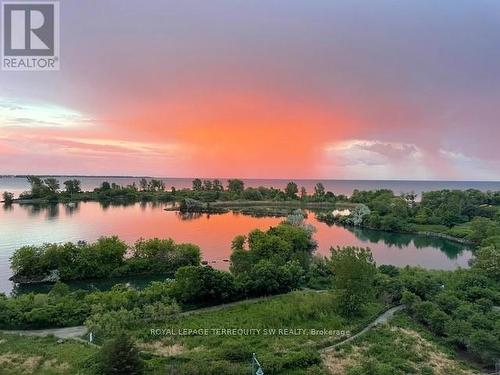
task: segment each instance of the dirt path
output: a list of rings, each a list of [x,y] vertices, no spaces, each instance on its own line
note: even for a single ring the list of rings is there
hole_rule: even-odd
[[[356,334],[340,342],[328,347],[321,349],[321,353],[327,353],[336,349],[336,348],[349,342],[364,334],[374,327],[378,325],[383,324],[389,321],[393,317],[395,313],[405,308],[403,305],[400,305],[395,307],[391,308],[383,313],[379,316],[372,322],[366,326],[366,327]]]
[[[30,336],[36,336],[43,337],[52,335],[58,338],[65,339],[77,339],[88,333],[87,327],[83,326],[77,326],[61,328],[33,330],[0,330],[0,333]],[[277,295],[267,296],[254,298],[223,304],[181,312],[178,316],[180,317],[221,310],[240,305],[257,303],[258,302],[270,300],[284,295],[282,293]],[[320,293],[325,291],[323,290],[314,290],[314,292]]]
[[[35,336],[44,337],[52,335],[58,338],[65,339],[75,339],[79,338],[89,332],[85,326],[75,326],[73,327],[69,327],[52,329],[30,330],[4,330],[0,331],[1,333],[8,334],[20,335],[25,336]]]

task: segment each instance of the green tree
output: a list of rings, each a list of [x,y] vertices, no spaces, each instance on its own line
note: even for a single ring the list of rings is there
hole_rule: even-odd
[[[305,187],[303,185],[300,190],[300,195],[301,199],[305,199],[307,196],[307,191]]]
[[[197,191],[201,191],[202,189],[202,183],[201,179],[197,178],[192,181],[192,190]]]
[[[139,353],[130,337],[123,333],[122,333],[104,344],[100,352],[100,360],[102,372],[107,375],[136,375],[143,374],[143,362],[140,357]]]
[[[70,180],[64,181],[65,189],[67,193],[72,194],[81,192],[81,181],[76,179],[72,179]]]
[[[481,217],[475,217],[470,224],[471,232],[468,236],[468,239],[476,243],[480,243],[484,240],[491,236],[493,236],[500,233],[500,224],[494,221],[487,218]]]
[[[485,330],[478,330],[470,335],[470,348],[469,350],[483,361],[489,365],[493,365],[500,356],[500,342],[495,334]]]
[[[27,176],[28,183],[30,184],[32,188],[35,187],[39,187],[43,186],[43,182],[41,178],[37,176],[29,175],[31,176]]]
[[[140,312],[138,308],[127,310],[126,308],[122,307],[116,310],[107,310],[104,304],[93,306],[93,314],[85,320],[85,326],[98,337],[108,337],[118,335],[125,330],[128,330],[137,324]],[[116,296],[110,296],[111,299]],[[109,306],[113,306],[111,302]]]
[[[150,191],[163,191],[165,190],[165,186],[162,180],[156,179],[151,179],[151,180],[148,185]]]
[[[229,179],[228,182],[228,190],[229,192],[238,196],[239,196],[243,193],[244,189],[244,183],[242,180],[238,179]]]
[[[291,199],[297,199],[298,187],[296,183],[294,182],[289,182],[286,187],[285,189],[285,193],[288,198]]]
[[[473,265],[474,269],[478,270],[483,273],[496,280],[500,281],[500,248],[493,245],[489,245],[491,246],[482,247],[477,251]]]
[[[48,189],[51,193],[55,193],[59,190],[60,186],[59,181],[55,178],[46,178],[44,181],[45,184]]]
[[[271,261],[270,260],[262,259],[253,267],[249,278],[246,282],[245,288],[250,294],[257,295],[267,295],[291,291],[299,287],[302,281],[304,270],[297,261],[290,261],[283,265],[279,266]]]
[[[223,186],[220,181],[221,180],[215,179],[213,181],[213,190],[218,192],[222,192],[224,190]]]
[[[24,246],[14,252],[10,259],[11,264],[11,268],[16,275],[23,275],[28,276],[37,275],[41,275],[45,273],[46,269],[43,268],[41,261],[42,252],[39,247],[33,246]]]
[[[322,199],[324,198],[325,194],[325,189],[324,185],[320,182],[319,182],[315,185],[314,190],[314,197],[321,200]]]
[[[107,191],[111,189],[111,187],[109,183],[110,182],[104,181],[101,184],[101,191]]]
[[[373,284],[376,273],[376,268],[371,251],[367,248],[361,248],[348,246],[341,248],[331,248],[331,260],[330,262],[334,276],[334,286],[338,294],[340,311],[346,316],[353,316],[359,314],[363,305],[373,297],[374,291]]]
[[[211,267],[197,266],[180,267],[175,274],[175,280],[173,292],[177,300],[186,303],[209,303],[213,304],[232,300],[236,294],[236,283],[233,275],[227,272],[216,270]]]
[[[14,198],[14,195],[11,193],[6,191],[4,192],[3,193],[3,198],[4,204],[8,205],[12,203]]]
[[[56,296],[60,297],[68,295],[70,292],[70,288],[68,285],[61,282],[56,282],[52,287],[49,293],[50,296]]]
[[[139,182],[140,189],[143,191],[147,190],[148,186],[148,182],[146,178],[141,178]]]
[[[213,182],[211,180],[207,179],[206,179],[204,180],[203,181],[203,190],[208,191],[212,191],[213,189]]]
[[[30,190],[30,194],[32,198],[40,198],[45,196],[48,194],[48,190],[43,181],[40,177],[36,176],[27,176],[28,183],[29,183],[31,187]]]
[[[262,200],[262,198],[263,198],[261,193],[258,189],[252,188],[251,187],[244,190],[243,195],[244,199],[249,200]]]

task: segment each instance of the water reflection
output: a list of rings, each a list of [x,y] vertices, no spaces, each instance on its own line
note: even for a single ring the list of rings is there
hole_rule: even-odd
[[[188,212],[183,212],[175,211],[177,216],[179,220],[186,221],[190,221],[204,218],[208,220],[213,215],[224,215],[225,213],[220,214],[216,213],[212,213],[212,214],[208,213]]]
[[[111,207],[129,207],[137,204],[143,211],[149,208],[157,208],[163,205],[162,203],[154,202],[141,202],[139,203],[131,201],[127,201],[110,201],[88,202],[83,201],[66,203],[21,203],[17,205],[26,211],[29,216],[35,217],[43,213],[49,219],[57,218],[60,214],[61,207],[63,208],[66,215],[70,216],[77,213],[80,209],[81,205],[87,203],[99,205],[100,209],[104,211]],[[13,209],[14,204],[4,204],[4,210],[9,211]]]
[[[382,242],[389,247],[395,247],[402,249],[411,246],[413,246],[418,249],[428,248],[430,247],[439,249],[446,254],[448,258],[455,259],[464,251],[468,249],[466,245],[456,242],[447,240],[442,238],[419,235],[391,233],[382,231],[363,229],[355,227],[345,227],[345,229],[354,234],[360,241],[369,242],[375,244]]]
[[[53,220],[57,218],[59,215],[59,204],[52,204],[47,207],[47,217],[49,220]]]
[[[9,266],[9,257],[17,249],[26,245],[39,245],[47,242],[94,241],[101,236],[117,235],[130,245],[140,238],[172,238],[178,242],[190,242],[201,246],[203,259],[221,269],[228,269],[228,264],[221,261],[230,257],[231,251],[231,242],[235,236],[248,233],[254,229],[265,230],[282,222],[283,217],[255,217],[239,213],[210,214],[202,213],[180,213],[169,209],[173,206],[168,203],[143,202],[134,204],[123,202],[79,202],[74,204],[28,205],[15,204],[0,211],[0,291],[11,292],[12,285],[7,279],[12,275]],[[317,221],[314,212],[308,212],[307,223],[315,226],[317,230],[314,236],[318,243],[317,253],[328,256],[330,247],[343,246],[355,246],[370,247],[378,264],[417,265],[428,268],[449,269],[468,266],[468,261],[472,255],[466,246],[443,239],[391,233],[355,228],[346,228],[338,226],[328,226],[324,223]]]
[[[6,211],[11,211],[13,208],[13,204],[11,203],[5,203],[1,206],[3,206],[3,210]]]
[[[80,202],[76,202],[74,203],[69,203],[64,205],[64,207],[66,215],[71,216],[77,213],[80,209]]]

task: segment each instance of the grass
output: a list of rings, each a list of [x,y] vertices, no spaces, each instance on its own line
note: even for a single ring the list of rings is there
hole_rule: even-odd
[[[28,337],[4,334],[0,334],[0,375],[22,375],[29,374],[44,375],[67,374],[78,375],[91,374],[84,369],[86,360],[97,351],[94,347],[74,341],[68,340],[61,343],[57,343],[58,338],[50,337]]]
[[[366,305],[363,315],[354,319],[344,319],[336,313],[336,304],[332,293],[328,292],[295,292],[260,302],[233,306],[226,309],[193,315],[143,325],[132,331],[142,349],[164,357],[151,358],[157,368],[163,368],[188,374],[239,374],[248,372],[253,352],[256,354],[266,374],[286,374],[323,373],[318,349],[328,346],[344,338],[341,331],[357,332],[383,310],[382,304],[372,303]],[[255,331],[225,333],[221,329],[252,329]],[[151,335],[151,329],[168,329],[165,335]],[[198,330],[205,329],[193,335],[180,335],[187,330]],[[311,330],[331,330],[322,334],[313,335]],[[293,330],[298,328],[304,331]]]
[[[298,291],[256,302],[233,305],[218,310],[214,309],[195,314],[191,313],[174,318],[160,320],[154,323],[141,323],[129,332],[135,338],[145,360],[146,374],[241,374],[250,373],[252,353],[256,354],[266,374],[327,374],[322,364],[319,350],[345,338],[341,331],[355,333],[376,317],[385,307],[379,303],[366,303],[362,316],[352,319],[346,319],[337,314],[336,300],[332,292]],[[77,374],[86,375],[92,373],[89,363],[97,348],[69,340],[59,345],[54,337],[38,338],[0,335],[0,375],[35,374]],[[205,329],[205,333],[181,336],[182,330]],[[151,329],[168,329],[171,333],[164,335],[151,335]],[[238,332],[223,332],[222,329],[252,329],[256,331]],[[318,334],[312,334],[313,328]]]
[[[472,233],[472,229],[470,227],[470,222],[460,224],[449,228],[444,225],[434,224],[415,224],[415,228],[417,232],[432,232],[442,234],[460,239],[465,239]]]
[[[256,302],[237,305],[139,325],[130,332],[135,338],[145,360],[146,374],[244,374],[250,372],[252,353],[256,354],[266,374],[282,374],[401,375],[410,373],[428,375],[467,375],[478,374],[477,370],[456,359],[456,353],[447,347],[444,341],[434,336],[404,313],[398,313],[389,324],[377,327],[336,351],[320,356],[319,350],[344,338],[331,331],[328,335],[311,335],[310,329],[357,332],[382,311],[384,306],[377,303],[367,304],[361,316],[353,319],[344,319],[336,313],[336,300],[331,292],[298,291]],[[57,374],[86,375],[92,373],[89,362],[98,349],[69,339],[59,345],[56,338],[50,337],[44,338],[24,337],[2,334],[0,338],[0,375],[36,374],[47,375]],[[230,329],[236,328],[261,330],[247,335],[238,333],[230,334],[211,329]],[[189,329],[203,329],[207,331],[189,335],[181,335]],[[150,329],[167,329],[166,334],[152,335]],[[300,332],[291,330],[299,328],[304,331]],[[274,333],[265,330],[276,329]]]
[[[448,234],[455,237],[464,238],[473,233],[473,231],[471,228],[470,222],[460,224],[453,227],[448,230],[447,234]]]
[[[455,352],[446,347],[445,343],[438,339],[404,313],[400,313],[387,325],[377,327],[336,352],[329,353],[323,356],[324,362],[331,374],[354,375],[370,374],[385,375],[421,374],[426,375],[468,375],[477,374],[478,370],[461,361],[457,360]]]

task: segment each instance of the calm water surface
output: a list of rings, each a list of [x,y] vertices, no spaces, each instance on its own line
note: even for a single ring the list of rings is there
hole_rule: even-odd
[[[199,245],[202,250],[202,257],[215,267],[226,270],[229,264],[223,260],[230,258],[230,242],[236,235],[246,234],[254,228],[266,229],[279,223],[282,218],[256,218],[239,214],[230,213],[218,215],[201,215],[186,217],[176,212],[164,210],[164,205],[151,203],[130,205],[104,206],[97,202],[82,202],[73,207],[62,204],[45,207],[15,204],[9,207],[0,206],[0,291],[10,293],[13,286],[8,279],[12,274],[9,267],[9,258],[14,250],[24,245],[83,240],[92,241],[103,235],[116,235],[131,244],[141,237],[147,238],[156,237],[165,238],[170,237],[179,242],[191,242]],[[472,252],[466,247],[446,240],[409,235],[404,235],[334,226],[330,227],[316,220],[314,213],[309,212],[307,221],[316,227],[315,237],[318,243],[317,253],[327,255],[331,246],[340,246],[349,245],[370,247],[378,264],[415,265],[436,269],[454,269],[458,267],[467,267]]]

